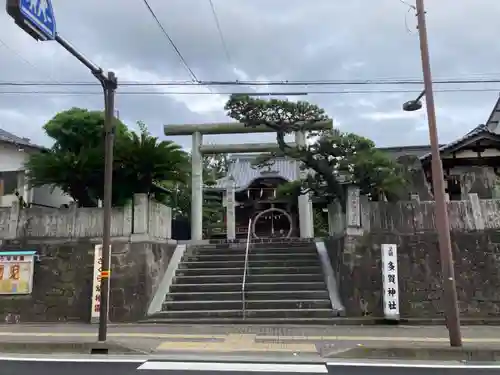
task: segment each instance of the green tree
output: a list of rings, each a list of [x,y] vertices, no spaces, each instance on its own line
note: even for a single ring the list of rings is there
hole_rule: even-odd
[[[161,185],[167,182],[177,184],[183,184],[188,180],[190,173],[189,155],[182,150],[181,146],[171,141],[161,141],[156,137],[152,136],[143,122],[138,122],[139,132],[130,132],[117,143],[115,163],[115,174],[117,175],[118,183],[126,184],[127,190],[117,190],[126,195],[122,199],[130,198],[130,194],[139,193],[143,193],[154,196],[157,200],[161,201],[163,196],[156,188],[157,185]]]
[[[169,198],[169,204],[173,209],[175,216],[189,218],[191,215],[191,179],[190,177],[183,183],[170,183],[168,188],[172,193]],[[227,155],[208,155],[203,157],[203,179],[205,186],[211,186],[215,185],[217,179],[224,177],[226,175],[228,164]],[[215,223],[223,219],[223,209],[221,200],[219,194],[213,194],[204,190],[203,217],[204,223]]]
[[[401,188],[405,183],[405,179],[397,163],[386,154],[376,149],[374,143],[370,140],[352,133],[344,133],[334,129],[318,132],[309,132],[309,143],[305,147],[292,146],[285,141],[285,135],[297,131],[303,131],[307,125],[329,120],[324,110],[316,105],[304,101],[294,102],[274,99],[269,101],[243,95],[233,95],[226,104],[227,115],[249,127],[263,125],[268,127],[276,133],[279,152],[262,156],[257,163],[265,163],[271,158],[277,156],[286,156],[301,161],[306,173],[302,180],[293,182],[280,189],[282,194],[302,194],[309,192],[327,202],[338,201],[345,202],[345,182],[359,185],[363,193],[377,200],[383,196],[392,199],[398,195]]]
[[[93,207],[103,198],[104,168],[104,116],[102,112],[76,108],[59,113],[44,126],[45,133],[54,140],[53,146],[41,153],[31,155],[26,165],[30,184],[35,187],[45,185],[57,186],[72,197],[80,206]],[[122,205],[128,202],[135,193],[155,194],[154,184],[166,180],[184,180],[187,172],[187,154],[182,151],[179,146],[169,141],[161,141],[149,134],[144,124],[139,124],[140,129],[139,133],[129,131],[121,121],[115,119],[115,151],[113,169],[113,205]]]

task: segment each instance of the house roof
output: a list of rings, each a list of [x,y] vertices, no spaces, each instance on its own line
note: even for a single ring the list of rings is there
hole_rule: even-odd
[[[34,148],[43,149],[43,147],[32,143],[30,141],[28,138],[22,138],[15,135],[5,130],[0,128],[0,142],[3,142],[16,145],[18,146],[22,146]]]
[[[253,163],[258,155],[250,154],[236,154],[231,156],[228,172],[226,176],[216,181],[215,186],[207,186],[207,188],[217,189],[225,189],[232,178],[235,184],[236,191],[241,191],[247,189],[250,184],[255,180],[259,178],[270,177],[277,177],[282,178],[288,181],[293,181],[299,179],[296,161],[288,158],[281,157],[274,159],[269,167],[258,168],[253,166]]]
[[[499,121],[500,119],[500,96],[499,96],[488,119],[486,123],[487,128],[488,127],[489,131],[496,133],[500,133]]]
[[[489,126],[486,124],[480,124],[462,137],[454,141],[440,147],[440,153],[444,152],[448,152],[464,144],[474,140],[483,136],[486,136],[498,138],[500,141],[500,135],[495,132],[491,131]],[[431,157],[431,153],[427,153],[419,159],[423,162],[428,161]]]
[[[430,152],[430,145],[414,145],[412,146],[400,146],[382,147],[378,147],[377,149],[386,153],[391,157],[396,160],[402,156],[406,156],[410,155],[419,158],[425,155]]]

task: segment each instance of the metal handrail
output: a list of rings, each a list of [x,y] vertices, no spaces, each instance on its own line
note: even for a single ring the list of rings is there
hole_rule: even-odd
[[[249,219],[248,226],[247,239],[245,256],[244,269],[242,284],[242,309],[243,319],[245,319],[245,304],[246,306],[245,297],[245,288],[247,272],[248,261],[249,249],[250,241],[251,229],[251,225],[252,221],[253,220]]]

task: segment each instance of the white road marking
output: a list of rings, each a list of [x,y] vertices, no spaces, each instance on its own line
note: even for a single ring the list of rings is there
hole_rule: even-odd
[[[500,363],[496,364],[470,364],[455,362],[445,363],[441,362],[437,363],[412,363],[411,361],[403,363],[393,362],[349,362],[340,361],[336,362],[327,362],[326,366],[339,367],[367,367],[390,368],[410,368],[441,369],[493,369],[500,368]]]
[[[169,362],[152,361],[148,361],[139,366],[137,370],[165,370],[204,371],[220,371],[243,372],[266,372],[289,373],[328,373],[328,370],[324,364],[290,364],[268,363],[238,363],[202,362],[177,362],[173,361]]]
[[[10,357],[6,356],[1,356],[0,361],[28,362],[58,362],[93,363],[143,363],[147,361],[147,358],[141,358],[143,359],[135,358],[111,358],[96,356],[82,358],[60,357],[28,357],[14,356]]]

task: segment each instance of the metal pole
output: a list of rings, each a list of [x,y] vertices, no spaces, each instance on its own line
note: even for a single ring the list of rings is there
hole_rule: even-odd
[[[65,39],[58,34],[55,39],[59,44],[86,66],[102,85],[104,93],[105,109],[105,119],[104,123],[105,141],[105,158],[103,212],[103,234],[102,263],[100,300],[99,322],[98,341],[105,342],[107,337],[107,328],[109,312],[109,282],[111,261],[110,240],[112,191],[113,155],[113,151],[115,131],[114,120],[114,106],[115,92],[117,88],[117,79],[113,71],[105,75],[102,69],[96,65],[84,56]]]
[[[425,90],[423,90],[415,100],[417,102],[421,100],[421,99],[425,94]]]
[[[101,298],[99,320],[99,326],[98,341],[105,342],[107,335],[107,324],[109,313],[109,296],[110,284],[109,280],[110,272],[111,254],[110,247],[111,243],[110,239],[112,198],[113,151],[115,130],[114,119],[114,107],[115,91],[117,87],[117,80],[113,72],[109,72],[105,80],[101,82],[103,86],[105,98],[105,121],[104,125],[105,139],[105,160],[104,183],[103,216],[103,237],[102,260],[101,287]]]
[[[433,94],[432,81],[426,24],[424,0],[416,0],[416,6],[420,44],[422,65],[424,80],[427,113],[432,156],[432,174],[433,186],[436,208],[436,221],[438,233],[444,291],[446,324],[449,332],[450,345],[456,347],[462,346],[462,342],[460,326],[460,321],[454,273],[454,266],[451,245],[450,228],[445,195],[444,179],[442,161],[440,156],[436,120],[435,107]]]

